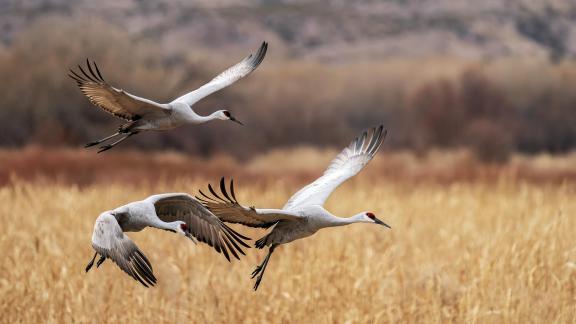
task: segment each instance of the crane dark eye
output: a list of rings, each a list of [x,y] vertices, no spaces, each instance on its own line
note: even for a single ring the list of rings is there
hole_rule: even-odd
[[[375,217],[375,215],[373,213],[369,212],[365,214],[367,215],[366,216],[372,219],[376,218]]]
[[[223,112],[226,117],[230,117],[232,115],[227,111],[223,111]]]

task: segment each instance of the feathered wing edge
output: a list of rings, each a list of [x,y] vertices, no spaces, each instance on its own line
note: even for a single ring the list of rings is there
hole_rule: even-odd
[[[326,200],[339,185],[356,174],[365,167],[374,156],[382,144],[387,134],[387,130],[382,125],[368,129],[364,131],[352,141],[332,160],[322,175],[311,183],[305,186],[291,196],[283,208],[289,210],[298,206],[318,204],[323,205]]]
[[[327,174],[338,168],[341,164],[352,157],[364,155],[368,157],[368,160],[362,164],[362,168],[372,159],[382,144],[387,135],[387,130],[383,128],[383,124],[379,126],[363,131],[361,135],[357,136],[330,164],[324,173]]]
[[[268,43],[264,41],[255,54],[251,54],[247,56],[240,62],[228,68],[216,76],[211,80],[199,88],[180,96],[172,101],[173,102],[181,101],[191,105],[208,96],[213,93],[231,85],[253,72],[262,62],[266,54],[268,46]]]
[[[132,242],[130,242],[129,249],[125,255],[120,256],[117,252],[99,247],[93,245],[93,248],[101,255],[110,259],[117,264],[120,269],[147,288],[156,284],[157,280],[154,275],[150,262],[140,249]]]
[[[102,256],[110,259],[123,271],[146,287],[153,286],[158,282],[153,273],[152,265],[144,254],[130,238],[124,234],[115,217],[110,214],[105,214],[98,218],[94,229],[92,241],[92,247]]]
[[[231,260],[228,251],[238,260],[240,260],[240,256],[238,254],[246,255],[242,248],[242,247],[249,248],[251,247],[243,241],[251,239],[239,233],[222,222],[219,223],[222,228],[221,235],[211,234],[213,235],[203,235],[199,234],[193,235],[198,241],[205,243],[216,250],[218,253],[222,253],[226,259],[230,262]],[[214,239],[210,239],[210,236],[216,237]]]
[[[129,121],[133,121],[141,119],[143,115],[154,113],[169,113],[169,106],[161,104],[148,99],[139,97],[122,90],[113,87],[105,81],[95,61],[91,63],[87,58],[86,63],[87,68],[83,68],[78,64],[79,73],[70,68],[68,76],[75,81],[82,92],[89,100],[92,104],[106,112],[118,117]]]
[[[232,254],[236,259],[240,259],[238,253],[245,255],[242,247],[250,248],[250,246],[243,241],[251,239],[239,233],[225,224],[201,203],[188,194],[177,194],[174,196],[162,197],[153,202],[158,217],[164,221],[172,221],[177,220],[184,221],[189,227],[187,237],[194,241],[194,237],[200,242],[205,243],[216,250],[218,253],[222,253],[228,261],[231,261],[229,254]],[[168,203],[169,208],[171,199],[174,207],[182,203],[181,207],[186,206],[187,212],[182,214],[166,211],[162,205]]]
[[[83,69],[81,65],[77,65],[81,75],[70,68],[68,76],[76,81],[77,85],[85,96],[87,97],[92,104],[105,111],[117,117],[130,121],[138,120],[142,117],[125,111],[115,111],[98,100],[91,94],[91,87],[110,88],[112,87],[104,80],[95,61],[91,63],[87,58],[86,63],[89,74]],[[109,89],[105,91],[116,91],[112,89]],[[92,69],[92,65],[94,65],[94,69]]]
[[[257,210],[253,207],[245,207],[239,203],[235,195],[233,179],[230,179],[230,185],[228,190],[226,187],[225,178],[222,177],[219,184],[220,194],[213,188],[211,184],[208,184],[208,189],[211,194],[211,197],[200,190],[199,191],[200,196],[195,196],[195,198],[203,204],[208,209],[224,222],[235,223],[250,227],[261,228],[268,228],[278,223],[279,219],[274,219],[270,221],[262,221],[263,217],[259,217]]]

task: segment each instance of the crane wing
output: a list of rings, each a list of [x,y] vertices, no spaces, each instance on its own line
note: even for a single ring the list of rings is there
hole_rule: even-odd
[[[95,62],[93,62],[93,67],[87,59],[87,72],[79,65],[80,73],[71,70],[68,76],[75,80],[79,88],[88,98],[92,104],[113,115],[126,120],[136,120],[147,115],[157,115],[168,114],[171,112],[169,105],[157,103],[153,101],[133,95],[121,89],[114,88],[104,80]]]
[[[190,106],[207,96],[232,84],[254,71],[264,59],[268,46],[267,42],[263,42],[255,55],[251,54],[245,58],[240,62],[221,73],[209,82],[197,89],[177,98],[172,102],[180,101],[184,102]]]
[[[220,179],[220,194],[217,193],[209,183],[208,188],[211,194],[210,196],[200,190],[201,197],[195,197],[200,201],[215,215],[224,222],[233,223],[238,223],[246,226],[253,227],[267,228],[282,220],[298,220],[302,219],[299,215],[279,209],[257,209],[253,207],[246,207],[241,205],[236,199],[234,189],[233,180],[230,181],[229,193],[226,187],[224,178]]]
[[[235,258],[239,259],[238,253],[245,254],[241,247],[250,248],[243,240],[249,240],[250,238],[241,235],[225,224],[217,217],[191,196],[185,193],[170,193],[150,196],[147,201],[153,203],[158,217],[164,222],[183,221],[188,225],[189,231],[192,236],[214,248],[218,253],[222,253],[230,262],[229,251]]]
[[[147,258],[130,238],[124,234],[115,217],[108,212],[104,212],[96,219],[92,239],[92,246],[99,254],[110,259],[114,262],[126,273],[146,287],[153,286],[157,281],[153,273],[152,266]]]
[[[286,204],[283,209],[288,210],[298,207],[312,205],[323,205],[332,192],[341,184],[345,181],[358,173],[373,157],[381,145],[387,133],[381,124],[378,128],[372,128],[371,131],[365,131],[353,141],[334,159],[321,177],[304,187],[291,197]]]

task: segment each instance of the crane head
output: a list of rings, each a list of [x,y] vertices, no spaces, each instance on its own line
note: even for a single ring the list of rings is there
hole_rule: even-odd
[[[185,236],[188,236],[189,232],[189,228],[187,224],[185,222],[181,221],[176,221],[171,223],[173,228],[175,232],[181,234]]]
[[[177,227],[178,228],[177,232],[183,235],[188,238],[195,244],[197,244],[197,242],[194,237],[190,230],[189,226],[185,222],[181,221],[176,221]]]
[[[376,217],[374,213],[370,212],[365,212],[365,214],[364,214],[368,221],[369,222],[384,226],[388,228],[392,228],[391,227]]]
[[[231,115],[231,113],[227,110],[220,110],[220,119],[225,120],[229,120],[237,123],[241,125],[245,125],[244,124]]]

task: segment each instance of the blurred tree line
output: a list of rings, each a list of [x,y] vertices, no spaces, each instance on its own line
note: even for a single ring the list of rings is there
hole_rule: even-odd
[[[272,43],[269,55],[254,74],[230,87],[201,101],[195,108],[202,115],[221,108],[230,109],[246,126],[220,122],[161,133],[138,135],[122,146],[151,150],[175,149],[202,155],[228,153],[243,158],[273,148],[307,144],[341,147],[361,129],[383,122],[390,131],[386,148],[425,151],[431,148],[469,148],[485,161],[505,161],[511,152],[564,152],[576,148],[576,61],[537,62],[502,59],[493,61],[469,62],[453,59],[391,59],[386,61],[324,64],[316,61],[277,60]],[[66,74],[68,69],[84,62],[87,56],[95,60],[107,81],[134,94],[161,102],[166,102],[199,86],[248,53],[239,53],[235,56],[195,55],[195,45],[191,43],[191,53],[168,53],[144,40],[137,40],[102,23],[85,22],[80,30],[77,23],[46,20],[23,32],[10,47],[0,48],[0,74],[3,80],[3,91],[0,97],[0,147],[17,147],[33,144],[50,146],[61,145],[78,146],[112,132],[120,121],[92,106]]]

